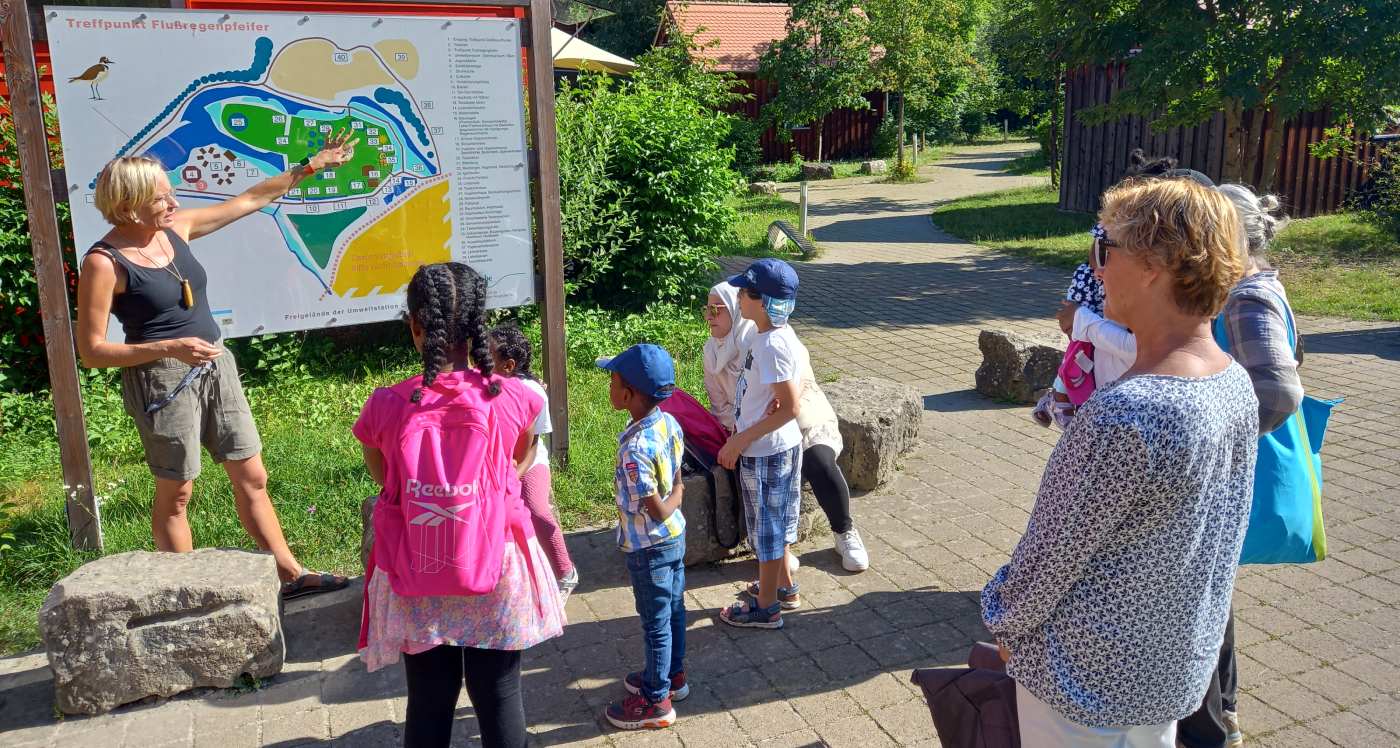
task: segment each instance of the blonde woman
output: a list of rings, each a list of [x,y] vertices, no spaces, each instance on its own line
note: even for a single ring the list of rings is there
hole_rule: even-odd
[[[339,135],[313,157],[231,199],[206,207],[181,210],[163,165],[144,156],[116,158],[103,169],[96,182],[95,205],[113,228],[83,257],[78,295],[77,348],[85,367],[120,367],[123,401],[138,430],[156,486],[152,510],[152,530],[157,550],[186,553],[194,548],[186,511],[200,466],[202,444],[229,475],[239,519],[257,545],[275,556],[285,598],[343,588],[349,582],[343,577],[305,570],[288,548],[267,489],[267,473],[261,459],[261,444],[231,353],[223,347],[206,297],[206,272],[191,252],[188,243],[268,206],[310,174],[348,162],[357,141]],[[123,342],[108,341],[108,323],[114,314],[125,332]]]
[[[1249,514],[1259,423],[1258,405],[1249,374],[1216,345],[1210,325],[1243,272],[1243,241],[1235,206],[1221,193],[1184,178],[1120,185],[1105,194],[1099,219],[1106,233],[1099,258],[1108,312],[1136,334],[1138,359],[1122,378],[1099,391],[1077,413],[1049,459],[1024,537],[982,593],[983,621],[1001,645],[1017,689],[1018,720],[1024,745],[1174,748],[1177,722],[1200,706],[1225,633],[1236,570]]]

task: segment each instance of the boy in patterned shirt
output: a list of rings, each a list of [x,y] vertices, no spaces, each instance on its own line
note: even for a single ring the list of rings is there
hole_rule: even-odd
[[[619,703],[609,704],[605,716],[614,726],[625,730],[669,727],[677,718],[671,702],[685,699],[689,692],[684,670],[686,612],[684,606],[685,572],[685,520],[681,512],[683,435],[679,422],[656,406],[675,390],[674,364],[666,350],[651,344],[637,344],[612,359],[598,361],[599,367],[611,372],[610,401],[615,409],[628,411],[632,419],[620,436],[615,475],[618,516],[617,542],[625,557],[644,634],[645,656],[644,670],[627,674],[624,685],[630,695]]]

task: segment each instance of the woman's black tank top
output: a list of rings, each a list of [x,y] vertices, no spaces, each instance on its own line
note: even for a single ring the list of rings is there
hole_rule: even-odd
[[[181,308],[182,290],[180,282],[167,267],[151,268],[134,264],[108,243],[99,241],[94,245],[126,270],[127,282],[125,291],[115,296],[112,311],[122,326],[127,344],[196,337],[215,344],[221,337],[220,331],[212,316],[206,295],[207,277],[205,270],[193,255],[187,243],[172,231],[166,228],[165,233],[174,252],[173,267],[191,284],[195,304],[189,309]]]

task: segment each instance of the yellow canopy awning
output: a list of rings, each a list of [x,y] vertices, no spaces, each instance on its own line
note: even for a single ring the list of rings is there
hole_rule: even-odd
[[[552,28],[553,66],[558,69],[614,73],[627,73],[638,67],[632,61],[599,48],[556,28]]]

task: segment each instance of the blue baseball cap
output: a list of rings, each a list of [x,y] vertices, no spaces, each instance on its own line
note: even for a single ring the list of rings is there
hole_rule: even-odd
[[[753,263],[742,273],[732,277],[727,281],[730,285],[745,289],[752,289],[766,296],[782,300],[795,299],[799,283],[796,271],[786,262],[772,258],[764,258]]]
[[[675,368],[672,358],[666,350],[653,344],[636,344],[614,357],[597,359],[598,368],[618,373],[631,387],[659,401],[668,398],[675,389]]]

